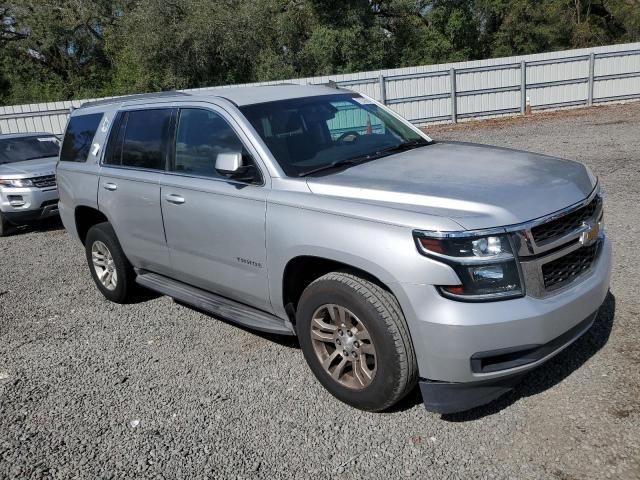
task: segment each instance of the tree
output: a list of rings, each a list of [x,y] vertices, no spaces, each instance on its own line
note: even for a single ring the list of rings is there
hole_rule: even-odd
[[[407,66],[452,61],[460,61],[482,57],[482,52],[478,40],[479,30],[474,11],[474,3],[470,0],[436,0],[416,2],[412,0],[392,0],[378,3],[375,7],[383,25],[393,39],[395,51],[401,66]]]
[[[11,81],[12,97],[18,100],[46,100],[91,95],[100,90],[105,78],[109,77],[111,66],[104,54],[104,28],[117,20],[117,15],[112,2],[104,0],[67,0],[50,3],[27,1],[12,1],[9,18],[13,36],[2,51],[5,76]],[[3,37],[9,36],[4,32]]]
[[[0,103],[15,103],[91,97],[341,73],[520,54],[640,40],[640,0],[144,0],[11,0],[0,5]]]

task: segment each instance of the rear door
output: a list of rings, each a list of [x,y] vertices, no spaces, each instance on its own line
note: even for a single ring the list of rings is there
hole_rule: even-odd
[[[261,180],[258,167],[252,160],[257,156],[246,146],[250,143],[243,137],[240,129],[224,111],[215,108],[180,108],[177,118],[175,147],[168,171],[161,180],[161,203],[167,241],[170,250],[174,277],[187,283],[264,310],[271,310],[268,287],[265,236],[265,224],[267,188],[259,181],[233,180],[215,171],[216,156],[220,153],[242,152],[244,164],[252,164]]]
[[[170,259],[165,239],[160,202],[160,178],[166,167],[175,110],[170,107],[121,111],[117,116],[113,126],[100,174],[98,200],[99,207],[109,219],[128,258],[135,267],[166,274],[170,272]]]

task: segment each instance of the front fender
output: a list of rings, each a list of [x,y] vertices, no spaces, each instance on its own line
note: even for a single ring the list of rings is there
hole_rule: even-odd
[[[380,280],[393,292],[399,288],[398,284],[431,285],[453,285],[459,283],[456,273],[448,266],[418,254],[410,228],[293,206],[278,204],[270,204],[267,209],[267,240],[270,298],[275,311],[284,316],[283,294],[282,290],[284,270],[291,259],[301,256],[312,256],[339,262],[364,271]]]

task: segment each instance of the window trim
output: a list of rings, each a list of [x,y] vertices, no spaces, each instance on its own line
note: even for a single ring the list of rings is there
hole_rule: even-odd
[[[162,105],[158,106],[128,109],[121,109],[117,111],[107,138],[107,145],[100,161],[100,167],[112,168],[116,169],[158,173],[167,173],[171,146],[175,137],[176,129],[176,125],[175,120],[178,107]],[[119,135],[122,122],[125,121],[125,126],[124,135],[126,135],[126,131],[128,120],[128,115],[132,112],[149,111],[151,110],[167,110],[171,112],[169,127],[167,134],[169,141],[164,156],[163,167],[159,169],[140,167],[135,167],[119,164],[114,164],[106,163],[108,157],[113,156],[115,145],[112,144],[117,141]],[[121,158],[124,145],[124,138],[121,147],[120,152]]]
[[[265,175],[256,159],[256,155],[253,148],[249,148],[239,132],[234,126],[232,121],[226,116],[222,110],[210,107],[186,105],[181,105],[176,108],[173,125],[173,134],[172,149],[168,157],[167,167],[165,174],[173,176],[192,178],[228,183],[245,186],[264,187],[266,184]],[[259,175],[260,179],[260,183],[251,183],[223,177],[215,177],[186,173],[177,172],[172,170],[175,165],[177,138],[179,122],[181,111],[186,109],[195,110],[201,110],[214,113],[221,117],[222,120],[226,122],[241,143],[243,147],[251,156],[254,165]]]

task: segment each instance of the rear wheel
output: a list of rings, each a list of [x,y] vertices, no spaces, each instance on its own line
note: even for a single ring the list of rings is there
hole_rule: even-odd
[[[92,226],[87,233],[85,244],[86,256],[92,276],[97,287],[106,298],[117,303],[125,303],[131,296],[135,287],[135,274],[121,247],[113,229],[110,224],[105,222]]]
[[[340,400],[359,409],[374,411],[384,410],[395,404],[414,388],[417,381],[417,365],[406,322],[396,299],[391,293],[371,281],[349,273],[332,272],[316,280],[305,289],[299,302],[297,315],[297,327],[300,344],[306,360],[314,374],[327,390]]]

